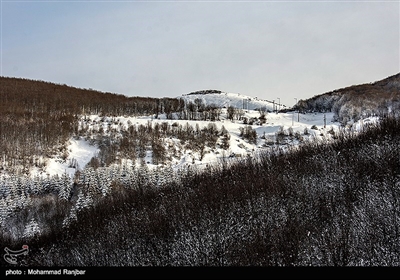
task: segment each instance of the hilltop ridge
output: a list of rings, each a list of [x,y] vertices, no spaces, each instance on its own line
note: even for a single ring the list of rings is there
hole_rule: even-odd
[[[308,99],[300,100],[294,107],[302,112],[333,112],[335,120],[345,124],[375,115],[387,114],[393,111],[400,110],[400,72],[381,80],[374,82],[351,86],[320,94]]]
[[[197,100],[206,106],[213,105],[222,108],[227,108],[230,106],[240,109],[253,110],[260,110],[260,109],[271,112],[286,108],[286,106],[277,102],[279,101],[271,100],[260,99],[257,97],[251,97],[251,96],[238,93],[232,93],[214,90],[208,90],[204,91],[198,91],[183,95],[179,97],[185,100],[185,102],[194,102]]]

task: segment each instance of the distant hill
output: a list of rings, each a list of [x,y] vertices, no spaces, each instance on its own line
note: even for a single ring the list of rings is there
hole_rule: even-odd
[[[382,80],[371,83],[350,86],[321,94],[305,100],[300,100],[294,107],[302,112],[334,112],[334,119],[344,124],[350,121],[356,121],[362,118],[368,117],[372,115],[378,115],[390,113],[400,109],[400,73],[386,78]]]
[[[49,113],[54,112],[68,114],[78,114],[83,112],[87,114],[122,115],[149,114],[156,113],[160,102],[160,98],[141,97],[137,96],[133,97],[128,97],[122,94],[106,92],[102,92],[91,89],[85,89],[73,87],[63,84],[59,84],[43,81],[9,77],[0,77],[0,95],[1,99],[0,108],[0,114],[22,112],[37,113]],[[163,98],[163,102],[171,101],[173,107],[177,106],[179,101],[177,99]]]
[[[238,109],[255,110],[259,109],[263,109],[271,112],[277,110],[284,109],[286,106],[273,101],[266,100],[260,99],[237,93],[229,93],[216,90],[202,90],[183,95],[180,97],[186,101],[184,102],[195,102],[196,98],[198,103],[199,101],[206,106],[213,105],[220,108],[227,108],[230,106]]]

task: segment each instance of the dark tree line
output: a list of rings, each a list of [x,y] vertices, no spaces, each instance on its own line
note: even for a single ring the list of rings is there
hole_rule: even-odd
[[[339,133],[335,142],[307,142],[299,147],[284,151],[277,149],[254,158],[222,162],[202,170],[190,168],[180,173],[179,178],[159,187],[148,181],[141,180],[133,184],[113,183],[106,195],[91,207],[83,207],[67,227],[62,228],[59,224],[63,219],[55,219],[50,231],[45,234],[19,240],[12,240],[3,235],[0,243],[18,246],[29,243],[31,251],[27,259],[27,265],[60,266],[135,266],[142,265],[203,266],[398,266],[400,262],[399,226],[400,222],[400,119],[396,117],[386,117],[378,125],[367,127],[359,135],[346,132]],[[61,207],[62,203],[40,200],[40,209],[28,213],[39,213],[45,209],[52,209],[54,215],[64,217],[67,207]],[[79,183],[80,192],[87,193],[86,185]]]
[[[204,104],[203,100],[199,98],[196,98],[193,103],[192,101],[186,102],[182,99],[180,99],[184,105],[181,110],[177,112],[177,118],[183,120],[194,120],[215,121],[219,120],[222,112],[221,108],[214,104],[207,104],[209,105]]]
[[[220,94],[223,92],[219,90],[214,90],[210,89],[208,90],[201,90],[189,93],[188,95],[192,95],[207,94]]]

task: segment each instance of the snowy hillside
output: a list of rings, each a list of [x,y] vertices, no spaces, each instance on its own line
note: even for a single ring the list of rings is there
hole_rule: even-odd
[[[86,167],[104,167],[128,165],[135,168],[145,165],[150,168],[170,166],[175,170],[189,166],[205,167],[223,159],[227,160],[253,156],[260,152],[274,148],[300,144],[305,141],[317,139],[333,139],[342,125],[338,122],[332,122],[334,113],[303,113],[278,111],[285,108],[275,100],[271,101],[236,93],[230,93],[210,90],[189,93],[175,99],[151,100],[135,98],[130,106],[125,99],[113,105],[114,111],[106,114],[108,106],[101,109],[95,106],[89,110],[90,105],[85,105],[83,109],[75,108],[75,116],[58,120],[54,119],[52,126],[47,125],[45,129],[53,128],[46,133],[52,136],[63,135],[52,142],[43,134],[39,134],[42,138],[40,143],[49,143],[46,152],[37,149],[45,144],[33,146],[28,145],[24,154],[29,161],[15,161],[11,152],[7,157],[3,154],[0,169],[0,176],[5,177],[14,174],[23,174],[33,178],[38,177],[42,178],[59,177],[67,173],[73,179],[77,171],[84,171]],[[34,124],[49,123],[47,118],[46,122],[37,120]],[[107,98],[103,106],[112,105]],[[32,132],[32,136],[38,142],[37,135]],[[355,127],[364,121],[360,119]],[[101,93],[97,93],[100,97],[104,97]],[[120,96],[110,96],[116,99]]]
[[[200,99],[206,106],[214,104],[215,105],[222,108],[227,108],[230,106],[241,109],[255,110],[257,109],[264,108],[268,111],[273,111],[285,108],[285,105],[279,104],[278,100],[267,100],[259,99],[256,97],[252,97],[244,95],[238,93],[234,93],[220,92],[222,93],[198,94],[194,93],[182,95],[182,98],[187,102],[195,102],[196,99]]]
[[[376,82],[351,86],[324,93],[305,100],[301,100],[296,104],[295,108],[303,112],[334,112],[334,119],[340,122],[344,125],[351,121],[357,121],[372,116],[389,114],[400,110],[400,73]]]
[[[154,129],[159,126],[165,126],[171,128],[176,127],[198,129],[203,130],[214,125],[218,131],[226,130],[229,136],[227,146],[222,146],[223,137],[219,134],[215,146],[206,146],[201,151],[185,144],[176,136],[165,137],[160,140],[165,148],[166,160],[162,163],[154,163],[152,147],[147,146],[143,158],[138,157],[132,158],[120,157],[117,162],[139,167],[143,162],[150,168],[161,166],[170,165],[176,170],[188,166],[195,165],[199,167],[205,167],[209,164],[216,163],[220,160],[253,156],[259,152],[266,151],[278,147],[286,147],[290,145],[299,145],[305,141],[324,140],[333,139],[341,128],[339,123],[331,122],[334,113],[325,114],[320,113],[304,114],[299,114],[295,112],[281,113],[267,113],[265,123],[261,124],[258,119],[261,113],[254,110],[245,110],[240,120],[227,120],[226,115],[226,109],[222,109],[220,120],[215,122],[205,121],[179,120],[175,119],[171,120],[165,118],[165,115],[160,115],[158,119],[154,119],[153,116],[129,117],[101,117],[97,115],[86,116],[81,118],[80,125],[88,130],[85,136],[71,138],[67,145],[67,156],[63,159],[61,155],[55,155],[47,160],[47,164],[44,170],[32,169],[32,176],[52,176],[56,175],[60,176],[65,173],[72,177],[77,170],[81,170],[95,157],[100,153],[99,145],[94,139],[98,138],[99,128],[103,129],[104,135],[113,135],[118,138],[133,126],[140,127],[150,126]],[[255,139],[249,140],[242,133],[246,127],[255,133]],[[361,129],[362,124],[377,121],[371,118],[358,122],[354,126],[357,130]]]

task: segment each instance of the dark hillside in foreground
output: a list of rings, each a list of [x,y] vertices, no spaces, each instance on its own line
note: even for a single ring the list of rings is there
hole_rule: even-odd
[[[400,73],[376,82],[366,84],[356,85],[339,89],[318,95],[306,100],[300,100],[296,107],[302,112],[335,112],[335,119],[345,124],[352,120],[356,121],[361,118],[365,118],[374,115],[388,114],[392,111],[400,110]]]
[[[381,125],[367,128],[360,134],[342,133],[334,143],[312,142],[286,153],[278,150],[274,153],[261,155],[257,160],[248,159],[230,164],[223,162],[217,166],[211,166],[203,172],[192,169],[181,175],[180,179],[166,187],[158,188],[145,183],[132,188],[114,185],[112,193],[94,207],[85,209],[78,213],[77,220],[64,230],[55,221],[51,233],[37,238],[22,240],[14,244],[16,248],[28,243],[31,249],[26,265],[55,266],[252,266],[400,266],[400,134],[400,118],[390,117],[382,120]],[[10,244],[10,240],[2,238],[0,244]],[[58,213],[63,214],[59,206],[53,206]]]

